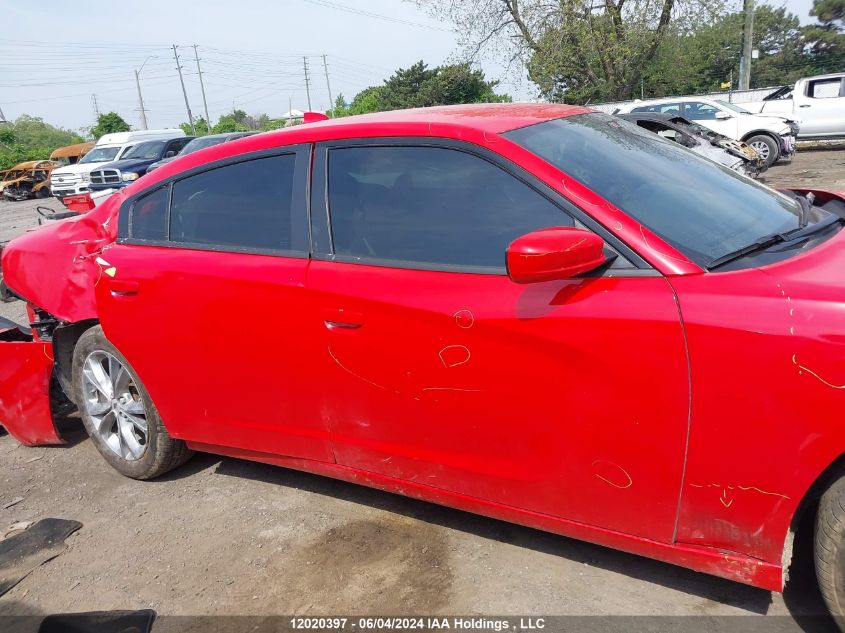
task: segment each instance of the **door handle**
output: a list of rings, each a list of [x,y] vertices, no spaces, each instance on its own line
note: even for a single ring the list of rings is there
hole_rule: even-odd
[[[109,286],[112,296],[117,297],[128,297],[135,296],[139,293],[140,285],[138,281],[124,280],[116,280],[112,279],[109,283]]]
[[[365,319],[363,313],[355,311],[340,308],[338,309],[332,309],[324,311],[324,324],[329,330],[338,329],[357,329],[363,326]]]
[[[798,106],[801,108],[807,108],[812,106],[809,104],[802,104]]]

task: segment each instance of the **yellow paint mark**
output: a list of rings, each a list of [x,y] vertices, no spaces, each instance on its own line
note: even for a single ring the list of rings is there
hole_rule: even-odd
[[[805,371],[814,377],[827,386],[834,389],[840,390],[845,389],[845,385],[836,385],[829,382],[810,369],[798,363],[796,359],[796,355],[794,353],[792,357],[792,362],[798,367],[799,371]]]

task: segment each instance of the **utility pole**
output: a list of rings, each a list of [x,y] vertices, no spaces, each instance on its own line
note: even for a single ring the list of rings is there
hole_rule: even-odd
[[[142,126],[145,131],[148,127],[144,105],[141,90],[139,78],[139,70],[134,70],[138,95]]]
[[[201,89],[206,120],[208,130],[211,131],[211,126],[208,109],[207,108],[206,94],[204,89],[204,85],[197,52],[197,46],[195,43],[193,46],[195,53],[195,57],[197,66]]]
[[[743,44],[742,55],[740,59],[740,67],[739,90],[748,90],[750,86],[752,50],[754,10],[754,0],[743,0],[743,9],[745,16],[743,35]]]
[[[309,77],[307,57],[303,55],[304,72],[307,100],[308,110],[311,111],[310,90],[310,82]]]
[[[0,108],[0,123],[6,123],[7,121],[2,110],[2,108]]]
[[[182,89],[189,121],[193,136],[196,132],[193,119],[190,108],[182,74],[176,45],[173,43],[173,50]]]
[[[98,106],[97,98],[96,94],[92,94],[92,99],[95,112],[96,116],[98,117],[100,116],[100,112]]]
[[[326,59],[326,54],[323,54],[322,56],[327,87],[329,97],[330,105],[329,110],[334,117],[334,102],[332,96]]]

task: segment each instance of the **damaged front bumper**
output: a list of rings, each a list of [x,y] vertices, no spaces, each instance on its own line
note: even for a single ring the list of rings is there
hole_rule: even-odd
[[[25,445],[64,444],[63,440],[56,429],[52,414],[50,389],[53,370],[52,345],[35,339],[31,332],[7,319],[0,318],[0,423],[16,440]]]

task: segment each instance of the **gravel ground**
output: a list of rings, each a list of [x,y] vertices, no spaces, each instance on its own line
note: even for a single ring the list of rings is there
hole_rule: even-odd
[[[93,610],[150,608],[167,615],[228,614],[460,614],[716,616],[771,615],[765,630],[835,631],[832,622],[823,618],[793,620],[797,616],[825,613],[804,557],[783,596],[584,543],[357,486],[274,467],[200,454],[184,467],[157,481],[143,483],[123,478],[106,465],[74,419],[66,421],[70,443],[58,448],[25,448],[6,436],[0,438],[0,538],[11,523],[49,517],[76,519],[85,526],[69,538],[67,551],[39,568],[0,599],[0,614],[42,614]],[[805,185],[845,190],[845,151],[801,151],[791,165],[776,166],[765,176],[768,185]],[[34,203],[0,203],[0,242],[34,224]],[[22,303],[0,304],[1,315],[25,321]],[[20,496],[24,501],[2,510],[6,502]]]

